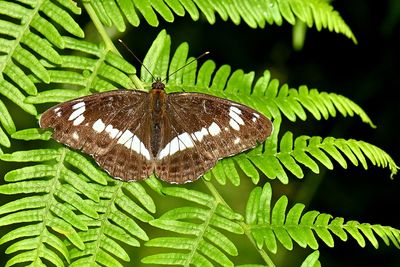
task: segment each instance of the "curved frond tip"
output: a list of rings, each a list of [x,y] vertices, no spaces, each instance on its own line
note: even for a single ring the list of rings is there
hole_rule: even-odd
[[[278,248],[277,243],[281,243],[286,249],[293,250],[293,243],[297,243],[299,246],[304,248],[308,246],[316,251],[322,242],[330,247],[334,247],[334,235],[343,241],[348,239],[349,235],[356,240],[361,247],[365,246],[367,242],[371,243],[375,248],[378,248],[379,243],[376,237],[380,237],[387,246],[391,243],[400,250],[400,230],[388,226],[374,225],[352,221],[345,222],[343,218],[333,218],[331,215],[314,211],[303,212],[305,205],[297,203],[287,211],[288,200],[286,196],[282,196],[273,204],[271,203],[272,195],[271,185],[268,183],[262,188],[257,186],[250,194],[247,205],[245,220],[258,247],[260,248],[265,247],[271,252],[276,253]]]

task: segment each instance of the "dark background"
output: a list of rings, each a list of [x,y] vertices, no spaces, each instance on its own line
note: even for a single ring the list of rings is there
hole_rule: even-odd
[[[323,29],[320,33],[314,28],[308,29],[303,50],[295,51],[292,46],[292,26],[287,23],[280,27],[267,25],[264,29],[251,29],[245,25],[236,26],[229,22],[224,22],[218,17],[216,24],[211,26],[207,23],[191,22],[186,19],[178,19],[172,24],[162,24],[160,28],[166,28],[172,39],[172,51],[182,42],[189,42],[191,56],[199,55],[205,51],[211,51],[210,58],[217,62],[217,67],[227,63],[234,69],[242,69],[246,72],[255,71],[258,78],[266,68],[270,70],[273,77],[295,89],[304,84],[319,91],[332,92],[346,96],[362,107],[378,128],[374,129],[363,123],[358,116],[345,118],[338,113],[336,118],[331,118],[327,121],[316,121],[309,112],[307,121],[285,122],[281,131],[291,130],[295,136],[304,135],[363,140],[379,147],[391,155],[398,165],[400,161],[399,114],[399,101],[400,39],[399,21],[400,15],[400,1],[353,1],[334,1],[332,4],[352,30],[358,41],[357,45],[345,36]],[[306,210],[316,210],[330,214],[334,217],[344,217],[345,221],[352,220],[373,224],[389,225],[399,230],[400,226],[397,203],[400,187],[398,174],[391,181],[389,170],[374,166],[368,161],[369,168],[366,172],[361,166],[355,167],[348,160],[348,169],[344,170],[335,162],[333,171],[328,171],[321,166],[321,175],[306,175],[304,180],[294,182],[287,188],[283,190],[292,194],[291,202],[310,203]],[[365,248],[361,248],[350,235],[347,242],[342,242],[339,238],[335,238],[335,248],[329,248],[320,242],[321,260],[323,266],[400,266],[400,252],[391,244],[388,248],[378,236],[379,247],[377,251],[367,240]],[[135,41],[131,45],[143,59],[148,46],[160,30],[143,25],[137,29],[132,30]],[[283,261],[281,266],[291,266],[291,262]],[[138,43],[138,34],[144,42]],[[273,191],[279,198],[279,192]],[[292,182],[297,178],[290,177]]]

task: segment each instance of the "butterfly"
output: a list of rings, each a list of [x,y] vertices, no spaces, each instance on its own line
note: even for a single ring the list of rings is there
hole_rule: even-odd
[[[82,151],[92,156],[99,166],[115,178],[127,181],[136,181],[145,179],[154,173],[157,177],[167,182],[180,184],[196,180],[213,167],[219,159],[231,156],[252,148],[265,141],[272,131],[273,126],[269,119],[254,109],[232,101],[206,94],[184,92],[167,94],[163,83],[158,78],[152,85],[152,89],[148,92],[140,90],[120,90],[98,93],[68,101],[54,106],[43,113],[39,123],[41,128],[54,128],[52,138],[68,146]]]

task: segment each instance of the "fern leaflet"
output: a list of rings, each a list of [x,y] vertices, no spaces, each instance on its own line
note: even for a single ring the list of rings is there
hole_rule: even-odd
[[[160,253],[143,258],[141,262],[155,264],[188,266],[192,264],[199,264],[203,266],[213,266],[213,261],[223,266],[233,266],[232,262],[226,255],[236,256],[238,253],[235,246],[219,229],[238,234],[242,234],[243,230],[239,224],[235,221],[242,220],[242,216],[234,212],[209,195],[200,192],[179,187],[168,187],[163,189],[163,193],[168,196],[172,196],[187,200],[191,202],[196,203],[201,206],[187,206],[174,209],[165,213],[157,219],[149,222],[155,227],[174,232],[178,235],[171,237],[160,237],[152,239],[146,243],[146,246],[167,248],[171,249],[184,250],[189,252],[178,252]]]
[[[34,83],[29,79],[28,74],[32,74],[39,80],[45,83],[50,83],[50,78],[49,73],[42,62],[47,61],[53,64],[61,64],[62,58],[53,46],[60,48],[64,48],[64,43],[58,30],[49,20],[55,21],[65,30],[78,37],[83,37],[84,34],[82,30],[69,13],[80,14],[81,10],[74,2],[59,1],[60,5],[47,0],[44,1],[23,1],[22,3],[7,1],[0,1],[0,13],[2,17],[0,21],[0,93],[22,108],[26,112],[32,115],[38,115],[34,105],[25,102],[26,97],[25,94],[33,95],[37,94],[37,89]],[[12,134],[15,130],[12,120],[2,102],[0,102],[0,124],[4,127],[8,134]],[[0,145],[9,146],[9,140],[0,127]]]
[[[43,163],[13,170],[7,173],[4,178],[8,183],[0,186],[0,193],[9,195],[30,194],[1,206],[0,211],[3,215],[0,220],[0,226],[25,223],[6,234],[0,239],[0,243],[14,241],[8,252],[17,254],[8,261],[9,265],[21,262],[30,262],[34,265],[43,265],[43,259],[51,262],[56,266],[63,266],[63,261],[69,262],[69,253],[58,233],[65,236],[75,246],[82,250],[85,246],[75,229],[86,231],[89,227],[77,214],[81,213],[93,218],[98,218],[98,214],[83,199],[87,197],[99,202],[99,196],[90,185],[82,181],[83,177],[67,169],[65,165],[72,152],[65,148],[55,149],[40,149],[1,155],[1,160],[15,162],[27,162],[34,161]],[[47,161],[53,161],[53,164],[46,164]],[[99,172],[95,171],[97,181]],[[15,242],[16,238],[21,239]]]
[[[121,32],[125,31],[126,27],[124,20],[124,16],[131,25],[138,26],[142,17],[150,25],[156,27],[159,23],[157,13],[163,19],[168,22],[174,22],[174,13],[179,16],[184,16],[186,10],[192,19],[196,21],[200,18],[200,13],[202,13],[210,24],[214,24],[216,20],[215,12],[219,15],[223,21],[231,20],[234,24],[239,25],[242,19],[246,24],[252,28],[264,28],[266,23],[282,25],[283,19],[293,25],[299,20],[304,23],[309,27],[316,26],[317,30],[321,30],[323,28],[343,34],[355,42],[357,41],[351,30],[340,16],[327,1],[319,0],[308,1],[304,0],[270,0],[258,2],[257,1],[233,0],[206,1],[202,0],[174,1],[154,1],[148,4],[144,4],[140,1],[133,1],[108,1],[102,2],[94,1],[89,3],[85,3],[86,8],[93,8],[96,14],[104,25],[109,27],[113,25]],[[142,14],[137,14],[136,10]]]
[[[92,91],[100,92],[117,88],[131,88],[135,86],[129,75],[134,75],[136,71],[133,67],[122,58],[112,52],[102,44],[95,44],[88,42],[67,37],[63,37],[65,48],[70,49],[82,55],[68,55],[62,56],[63,63],[61,64],[62,70],[59,70],[60,66],[48,64],[50,85],[55,87],[32,96],[27,97],[26,102],[34,104],[53,102],[62,102],[88,94]],[[63,88],[58,88],[59,84],[63,84]],[[41,82],[37,80],[34,82]]]
[[[305,206],[299,203],[295,204],[287,213],[287,208],[288,200],[286,196],[281,196],[272,207],[271,199],[272,195],[271,185],[268,182],[263,188],[257,187],[252,190],[247,203],[245,221],[250,228],[251,233],[258,247],[261,248],[265,246],[271,252],[276,253],[278,248],[277,241],[279,241],[285,248],[289,250],[293,249],[293,241],[303,248],[308,246],[314,250],[318,249],[320,242],[316,239],[316,235],[324,243],[332,248],[334,244],[333,234],[340,238],[343,242],[348,239],[348,234],[356,240],[361,247],[365,247],[367,240],[376,248],[378,248],[377,234],[388,245],[391,243],[400,249],[400,231],[388,226],[374,225],[352,221],[344,222],[344,218],[332,218],[331,215],[314,211],[310,211],[303,214]]]
[[[5,180],[10,183],[0,186],[0,193],[5,194],[34,194],[6,204],[0,207],[0,214],[7,214],[0,219],[0,225],[7,225],[23,222],[32,223],[27,226],[17,228],[1,238],[0,243],[11,241],[16,238],[23,238],[11,246],[7,252],[11,253],[20,252],[8,262],[11,263],[31,261],[35,264],[42,264],[41,257],[51,262],[56,266],[63,266],[62,262],[66,261],[73,266],[98,263],[115,266],[122,266],[110,253],[125,261],[129,261],[129,257],[125,250],[115,240],[126,243],[131,246],[140,246],[135,236],[144,240],[148,239],[146,234],[138,225],[133,218],[146,222],[154,218],[146,211],[155,212],[155,206],[151,198],[138,183],[125,183],[111,179],[102,172],[95,168],[82,156],[65,148],[58,149],[40,149],[1,155],[1,160],[22,162],[34,161],[43,163],[12,170],[6,174]],[[46,253],[54,254],[46,244],[63,253],[64,259],[57,257],[50,258]],[[69,241],[66,246],[55,232],[65,235]],[[45,240],[52,239],[59,244],[55,246]],[[29,249],[29,257],[19,251]],[[134,202],[134,196],[145,209]],[[26,233],[28,228],[35,228],[35,231]],[[74,168],[79,169],[81,173],[75,173]],[[30,242],[29,248],[25,245]],[[79,229],[77,233],[73,228]]]

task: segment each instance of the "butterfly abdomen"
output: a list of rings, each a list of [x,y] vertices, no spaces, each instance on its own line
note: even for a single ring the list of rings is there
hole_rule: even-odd
[[[151,121],[150,130],[152,138],[151,141],[151,152],[154,159],[156,157],[160,149],[162,134],[161,134],[164,123],[163,118],[165,118],[166,105],[166,101],[167,95],[163,89],[153,89],[149,92],[149,106],[151,117]]]

